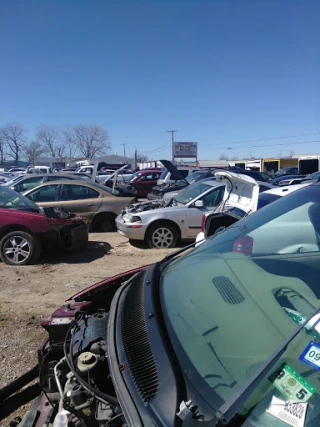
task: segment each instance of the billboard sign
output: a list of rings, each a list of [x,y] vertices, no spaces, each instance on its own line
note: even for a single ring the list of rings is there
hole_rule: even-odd
[[[173,158],[197,158],[197,142],[174,142],[173,147]]]

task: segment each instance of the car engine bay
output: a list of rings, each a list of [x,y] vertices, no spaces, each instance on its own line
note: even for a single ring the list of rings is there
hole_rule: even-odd
[[[49,332],[49,338],[45,344],[39,352],[40,384],[52,409],[50,416],[51,420],[58,414],[68,414],[69,422],[68,426],[115,426],[122,425],[120,414],[121,410],[117,400],[111,379],[108,364],[107,344],[106,344],[109,314],[106,310],[100,309],[92,314],[88,314],[83,310],[78,311],[70,326],[70,318],[54,318],[43,325]],[[65,338],[62,333],[61,329],[66,333]]]

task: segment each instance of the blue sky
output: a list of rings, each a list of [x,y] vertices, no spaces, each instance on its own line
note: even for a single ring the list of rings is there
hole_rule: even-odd
[[[251,155],[260,157],[286,155],[292,150],[296,153],[320,153],[320,0],[158,0],[26,1],[6,0],[1,3],[0,26],[0,125],[14,121],[20,122],[28,128],[30,137],[37,125],[100,124],[109,130],[113,152],[123,153],[122,143],[126,143],[127,154],[133,153],[135,147],[152,158],[171,158],[170,135],[166,130],[177,129],[175,140],[180,141],[198,141],[198,159],[215,159],[223,153],[241,158]],[[292,138],[271,139],[270,138],[296,136]]]

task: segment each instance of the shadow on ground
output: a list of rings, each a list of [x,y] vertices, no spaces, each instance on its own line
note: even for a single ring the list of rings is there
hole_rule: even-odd
[[[49,252],[48,251],[42,255],[40,259],[40,263],[50,264],[67,263],[73,264],[82,263],[88,263],[92,262],[109,254],[112,247],[109,243],[96,241],[89,241],[87,245],[83,249],[71,251],[57,248]]]

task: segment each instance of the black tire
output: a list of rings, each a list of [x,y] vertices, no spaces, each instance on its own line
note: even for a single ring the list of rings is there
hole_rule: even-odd
[[[98,216],[97,217],[94,221],[93,230],[98,230],[102,232],[108,232],[115,231],[116,227],[115,222],[115,218],[110,215],[105,214],[104,216],[103,214]]]
[[[179,238],[179,234],[177,228],[172,224],[168,222],[157,222],[149,227],[147,231],[145,240],[149,248],[154,248],[158,249],[165,248],[172,248],[176,246]]]
[[[0,244],[0,256],[2,261],[7,264],[12,265],[18,266],[23,265],[33,264],[37,262],[40,256],[41,252],[41,245],[37,236],[26,232],[20,231],[12,232],[7,234],[1,239]]]

